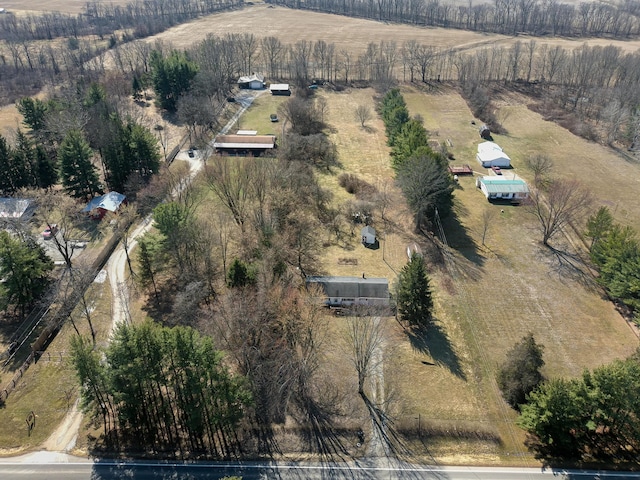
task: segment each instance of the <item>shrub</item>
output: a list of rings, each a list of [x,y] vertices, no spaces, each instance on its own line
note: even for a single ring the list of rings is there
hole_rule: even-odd
[[[359,200],[374,195],[377,191],[376,187],[367,182],[356,175],[344,173],[338,177],[339,185],[342,187],[349,193],[355,195]]]

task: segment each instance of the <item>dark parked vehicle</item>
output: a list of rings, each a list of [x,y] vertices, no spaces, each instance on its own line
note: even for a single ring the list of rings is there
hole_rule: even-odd
[[[236,102],[236,99],[233,97],[227,97],[227,102],[232,103]]]
[[[270,117],[270,121],[273,122],[278,122],[279,120],[277,114],[271,114]]]
[[[492,166],[491,168],[497,176],[498,175],[502,175],[501,168],[497,166]]]

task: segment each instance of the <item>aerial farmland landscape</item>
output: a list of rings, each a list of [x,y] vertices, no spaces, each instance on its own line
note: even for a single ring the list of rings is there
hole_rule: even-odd
[[[640,2],[389,2],[169,0],[98,2],[9,0],[0,5],[0,429],[0,477],[5,478],[309,478],[506,478],[635,476],[640,452],[640,109]]]

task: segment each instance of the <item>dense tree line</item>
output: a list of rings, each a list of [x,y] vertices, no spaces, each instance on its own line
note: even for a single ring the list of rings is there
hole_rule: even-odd
[[[521,414],[517,423],[530,434],[528,445],[543,458],[567,459],[581,461],[636,462],[640,448],[640,365],[638,354],[626,360],[614,362],[583,373],[582,377],[574,379],[554,379],[543,383],[529,395],[527,403],[521,406]]]
[[[166,328],[150,322],[134,326],[120,323],[103,355],[81,337],[72,337],[72,359],[82,390],[83,405],[92,411],[96,418],[101,418],[108,438],[120,447],[153,452],[159,451],[181,455],[202,453],[215,458],[228,458],[240,452],[238,429],[251,398],[239,377],[230,373],[224,364],[221,353],[215,349],[210,338],[201,335],[193,329],[184,327]]]
[[[392,166],[396,170],[397,180],[414,215],[416,231],[425,231],[432,227],[435,216],[445,217],[450,213],[453,200],[453,191],[452,180],[447,168],[448,164],[447,160],[442,154],[432,151],[428,144],[427,132],[417,118],[410,118],[406,103],[398,89],[391,89],[382,99],[379,107],[388,137],[388,143],[392,149]]]
[[[61,37],[71,37],[75,38],[92,35],[102,37],[118,30],[134,29],[134,36],[140,38],[152,35],[173,26],[204,15],[241,5],[240,1],[210,0],[203,1],[189,0],[153,0],[142,2],[135,1],[124,5],[118,5],[96,1],[87,2],[82,13],[75,15],[53,12],[37,14],[19,15],[8,14],[0,16],[0,39],[24,41],[31,40],[50,40]]]
[[[361,0],[346,1],[326,0],[307,0],[303,2],[291,0],[270,0],[270,3],[337,14],[383,21],[390,21],[415,25],[462,29],[483,32],[490,32],[510,35],[525,34],[540,36],[547,35],[573,37],[604,37],[627,38],[640,34],[640,4],[636,1],[621,2],[616,4],[593,2],[583,2],[577,5],[559,2],[500,0],[493,3],[482,3],[474,5],[453,5],[443,0],[433,0],[426,2],[406,0],[372,2]]]
[[[606,207],[601,207],[587,222],[586,236],[591,239],[590,252],[591,259],[598,269],[599,276],[598,280],[612,298],[625,304],[631,308],[637,316],[640,309],[640,242],[637,237],[637,232],[631,227],[621,225],[615,222],[611,213]]]
[[[47,189],[56,184],[58,176],[56,163],[42,145],[36,143],[27,135],[21,129],[16,132],[16,141],[14,146],[10,145],[6,138],[0,136],[0,171],[4,172],[0,178],[0,195],[10,196],[22,189],[35,188]]]
[[[97,162],[99,158],[104,182],[109,189],[124,192],[133,191],[140,185],[148,182],[152,174],[158,171],[160,156],[157,138],[144,126],[134,119],[118,97],[108,99],[106,87],[96,83],[85,86],[78,84],[74,93],[67,91],[45,101],[28,97],[22,98],[18,103],[18,109],[23,115],[23,124],[29,128],[28,136],[19,131],[17,135],[17,146],[11,150],[4,141],[0,141],[0,161],[8,165],[7,171],[11,172],[0,185],[3,192],[12,193],[23,187],[48,188],[55,184],[58,176],[67,192],[73,197],[87,199],[104,190]]]

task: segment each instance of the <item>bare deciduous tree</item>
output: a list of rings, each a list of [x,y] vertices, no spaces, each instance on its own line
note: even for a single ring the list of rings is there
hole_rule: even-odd
[[[553,167],[553,160],[549,157],[543,154],[536,155],[531,155],[525,159],[525,165],[531,170],[534,175],[534,185],[538,188],[544,188],[549,181],[549,175],[551,174]]]
[[[545,190],[538,188],[532,189],[529,199],[529,210],[538,220],[542,237],[542,241],[545,246],[549,246],[549,240],[568,226],[574,223],[580,223],[588,212],[592,203],[592,198],[589,192],[585,189],[575,180],[551,180]]]
[[[355,111],[355,115],[356,119],[360,122],[362,128],[364,128],[367,121],[371,120],[372,116],[371,110],[368,106],[364,105],[359,105]]]

